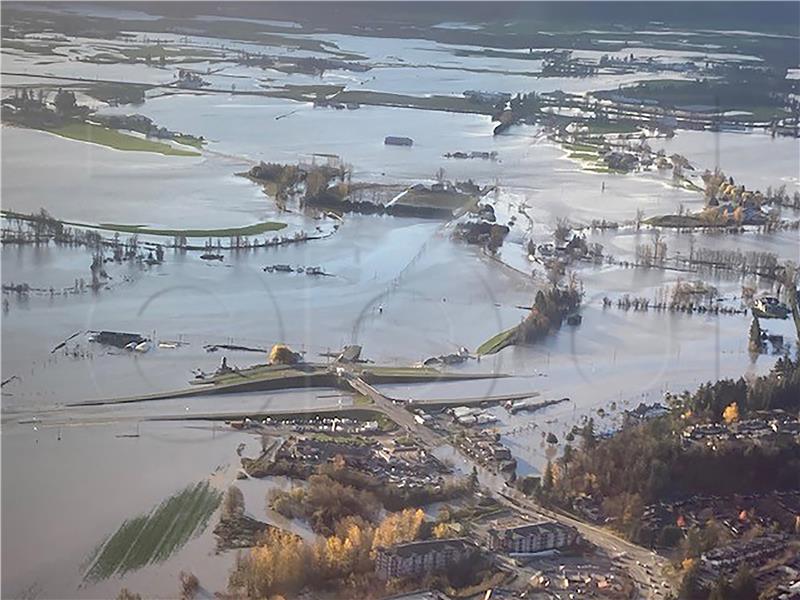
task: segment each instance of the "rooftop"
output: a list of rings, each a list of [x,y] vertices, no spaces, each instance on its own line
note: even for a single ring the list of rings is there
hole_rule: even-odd
[[[450,538],[452,539],[429,540],[417,541],[400,544],[386,548],[381,548],[382,551],[396,555],[404,558],[419,554],[422,554],[434,551],[440,551],[449,548],[456,550],[460,550],[470,544],[466,538]]]

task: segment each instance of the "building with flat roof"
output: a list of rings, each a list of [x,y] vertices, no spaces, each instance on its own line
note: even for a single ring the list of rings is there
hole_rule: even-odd
[[[376,572],[380,578],[386,580],[395,578],[412,577],[445,570],[450,566],[468,558],[477,552],[477,548],[464,538],[430,540],[411,542],[378,549],[375,564]]]
[[[489,541],[491,550],[523,554],[534,553],[563,548],[574,544],[579,536],[577,530],[573,527],[549,520],[536,521],[538,522],[523,523],[507,526],[497,526],[489,529]]]
[[[413,139],[407,137],[399,136],[386,136],[384,140],[384,145],[407,146],[413,146]]]

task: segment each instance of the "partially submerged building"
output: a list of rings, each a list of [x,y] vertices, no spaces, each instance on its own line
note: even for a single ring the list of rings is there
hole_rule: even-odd
[[[405,146],[413,146],[413,139],[408,137],[396,136],[386,136],[384,140],[384,145]]]
[[[120,348],[125,348],[131,345],[138,345],[148,340],[146,338],[137,333],[132,333],[109,331],[104,330],[96,333],[91,337],[91,341]]]

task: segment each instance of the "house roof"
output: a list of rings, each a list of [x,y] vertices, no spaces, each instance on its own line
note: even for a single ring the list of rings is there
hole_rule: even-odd
[[[506,536],[521,535],[526,535],[544,530],[555,531],[573,528],[554,521],[547,521],[543,520],[537,522],[527,523],[509,527],[497,529],[498,532]]]
[[[429,540],[417,541],[400,544],[386,548],[380,548],[380,551],[390,554],[394,554],[401,557],[406,558],[415,555],[424,554],[435,551],[440,551],[449,548],[460,550],[464,549],[469,543],[465,538],[450,538],[452,539]]]

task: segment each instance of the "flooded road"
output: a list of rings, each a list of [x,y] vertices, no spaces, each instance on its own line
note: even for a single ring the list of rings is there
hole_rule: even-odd
[[[63,220],[173,228],[226,228],[273,220],[309,233],[324,222],[293,207],[287,213],[258,185],[237,175],[259,161],[308,162],[314,154],[334,154],[353,167],[353,180],[383,183],[432,183],[440,167],[448,178],[498,186],[490,198],[506,218],[529,219],[525,236],[516,227],[496,257],[452,239],[453,225],[433,220],[348,214],[328,238],[278,247],[226,252],[222,261],[202,261],[202,251],[167,250],[163,264],[107,263],[107,288],[71,292],[76,280],[90,280],[91,251],[80,247],[3,245],[0,255],[3,284],[26,283],[39,290],[29,294],[3,293],[2,378],[17,377],[3,388],[3,596],[106,598],[125,586],[153,597],[176,594],[180,569],[200,572],[207,590],[222,590],[234,555],[214,556],[214,537],[208,529],[165,562],[94,584],[82,581],[82,566],[93,550],[125,520],[147,511],[183,487],[206,479],[223,490],[234,480],[242,441],[253,456],[258,439],[206,422],[150,421],[159,417],[350,406],[353,398],[324,389],[188,398],[121,405],[67,408],[69,403],[185,388],[197,369],[213,372],[224,355],[233,367],[267,362],[266,352],[206,351],[207,344],[235,344],[264,349],[284,342],[312,363],[347,344],[362,344],[365,357],[379,364],[406,366],[464,347],[473,351],[488,338],[519,323],[545,280],[542,267],[527,258],[527,240],[550,241],[558,218],[583,226],[598,218],[630,223],[640,209],[646,217],[703,207],[703,194],[679,189],[658,172],[626,175],[587,172],[537,126],[519,125],[496,137],[489,116],[371,106],[342,111],[276,98],[187,92],[153,97],[140,106],[102,107],[102,113],[141,113],[162,127],[207,138],[201,157],[176,157],[114,150],[37,131],[2,126],[2,208],[29,213],[44,209]],[[544,400],[567,398],[571,401],[512,417],[501,406],[490,410],[500,420],[493,425],[518,460],[520,475],[539,473],[555,452],[543,440],[552,431],[561,441],[572,426],[592,416],[601,432],[615,428],[623,410],[723,377],[749,376],[767,371],[778,355],[751,357],[746,346],[750,316],[681,314],[603,309],[603,297],[653,296],[693,276],[667,270],[580,264],[573,267],[584,289],[583,322],[577,327],[566,326],[531,347],[514,347],[448,369],[508,374],[504,379],[380,386],[388,396],[421,400],[535,392]],[[374,68],[364,73],[329,71],[318,77],[214,63],[224,70],[208,77],[216,84],[254,90],[263,84],[344,84],[357,89],[410,94],[459,94],[468,89],[521,91],[610,89],[643,75],[546,79],[526,72],[542,67],[536,59],[455,56],[457,47],[420,40],[401,40],[328,34],[316,38],[367,57]],[[747,186],[798,189],[798,142],[757,133],[743,134],[680,131],[672,140],[654,140],[652,146],[685,155],[699,171],[718,165]],[[3,52],[3,70],[152,83],[171,82],[179,65],[94,64],[54,57],[44,66],[30,52]],[[687,254],[690,246],[775,253],[781,260],[800,260],[798,231],[764,234],[664,233],[670,253]],[[651,243],[652,231],[626,228],[587,235],[619,261],[635,259],[637,245]],[[98,330],[133,332],[180,345],[136,353],[91,343],[85,332]],[[715,274],[707,278],[732,305],[740,304],[743,284],[774,292],[773,282]],[[249,514],[259,519],[278,518],[265,510],[265,482],[242,481]],[[329,277],[263,271],[274,264],[321,267]],[[497,160],[451,160],[442,155],[457,151],[497,152]],[[783,335],[792,353],[795,333],[789,320],[765,324],[771,333]],[[383,145],[388,134],[412,137],[411,148]],[[98,40],[77,39],[65,45],[90,54]],[[64,350],[50,351],[76,331],[83,332]],[[230,48],[265,47],[228,40]],[[210,40],[189,39],[186,44],[205,48]]]

